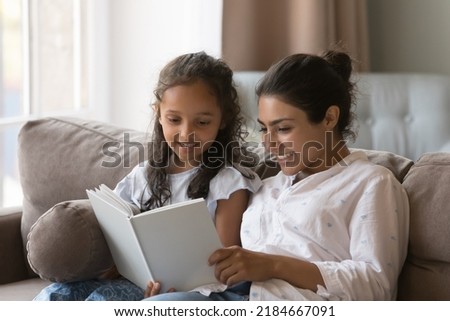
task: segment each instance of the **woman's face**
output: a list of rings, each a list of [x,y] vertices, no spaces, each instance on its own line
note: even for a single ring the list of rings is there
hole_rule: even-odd
[[[305,112],[298,108],[282,101],[275,96],[261,96],[259,100],[259,114],[258,121],[261,125],[262,138],[263,144],[274,160],[278,162],[283,173],[287,175],[294,175],[302,171],[309,174],[320,172],[333,165],[333,157],[330,153],[336,140],[333,136],[333,131],[337,121],[333,111],[331,117],[328,112],[324,120],[317,124],[309,121]],[[334,106],[334,111],[337,111],[337,117],[339,116],[338,109]]]
[[[221,125],[222,115],[220,107],[215,96],[204,82],[197,81],[191,84],[175,86],[168,89],[164,92],[159,108],[160,116],[159,121],[162,126],[165,139],[177,157],[176,164],[180,166],[176,172],[183,171],[198,166],[202,159],[203,152],[209,148],[216,138]]]

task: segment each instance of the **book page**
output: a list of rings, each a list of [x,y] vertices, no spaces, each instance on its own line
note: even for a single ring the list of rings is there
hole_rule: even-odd
[[[101,193],[103,198],[108,198],[111,203],[115,204],[116,207],[122,209],[128,213],[128,216],[132,216],[134,212],[133,209],[130,204],[125,201],[121,198],[112,190],[107,186],[103,184],[101,184],[99,188],[99,191],[97,194],[100,192]]]

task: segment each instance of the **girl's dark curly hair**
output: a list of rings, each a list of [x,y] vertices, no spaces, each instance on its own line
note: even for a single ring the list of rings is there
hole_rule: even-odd
[[[212,57],[203,52],[184,54],[171,61],[161,70],[156,88],[154,92],[155,100],[154,104],[156,111],[152,138],[152,142],[149,146],[149,158],[147,170],[148,187],[151,195],[149,200],[141,200],[142,211],[163,206],[171,196],[170,187],[166,170],[173,152],[164,138],[162,126],[157,120],[160,116],[159,108],[165,91],[175,86],[190,84],[200,80],[210,87],[216,98],[222,113],[222,121],[223,127],[219,131],[215,141],[208,150],[203,153],[201,166],[191,181],[187,191],[188,198],[205,198],[208,194],[210,181],[223,167],[240,162],[242,156],[240,147],[247,133],[243,126],[243,119],[240,114],[241,109],[238,100],[238,95],[233,82],[233,72],[224,61]]]

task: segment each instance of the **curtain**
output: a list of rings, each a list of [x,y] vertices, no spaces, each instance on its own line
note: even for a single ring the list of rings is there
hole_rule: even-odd
[[[287,55],[300,52],[318,54],[328,49],[341,49],[349,53],[355,61],[355,69],[359,71],[368,71],[369,65],[367,7],[366,0],[223,0],[222,55],[234,70],[266,70],[272,64]]]

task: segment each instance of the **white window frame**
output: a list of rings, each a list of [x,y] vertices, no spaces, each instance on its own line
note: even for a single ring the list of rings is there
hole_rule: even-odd
[[[74,62],[74,108],[70,110],[45,112],[40,108],[38,92],[33,90],[32,83],[38,80],[33,79],[31,66],[32,62],[31,51],[35,56],[38,51],[31,48],[30,33],[30,2],[35,0],[21,0],[22,28],[22,114],[18,116],[0,116],[0,133],[11,127],[20,127],[28,121],[45,117],[69,116],[101,120],[106,122],[110,120],[109,99],[109,57],[108,53],[109,39],[109,0],[87,0],[87,37],[86,41],[87,49],[87,69],[88,93],[87,106],[81,106],[80,98],[81,78],[80,70],[81,58],[80,7],[80,0],[72,0],[74,4],[74,35],[76,52]],[[0,208],[4,207],[3,192],[3,185],[0,188]],[[1,171],[0,183],[3,183],[5,173]],[[40,2],[36,1],[33,5]]]
[[[80,50],[75,51],[74,81],[75,87],[74,103],[75,109],[63,112],[51,112],[45,113],[39,108],[37,92],[32,93],[31,83],[33,82],[31,73],[30,22],[30,13],[29,4],[31,0],[22,0],[22,27],[23,33],[22,40],[23,56],[22,54],[23,78],[22,86],[23,90],[23,114],[19,116],[9,117],[0,117],[0,129],[13,125],[22,124],[30,120],[48,116],[60,116],[69,115],[94,118],[105,121],[109,120],[108,102],[109,82],[108,78],[109,62],[107,51],[109,44],[108,38],[109,34],[109,19],[108,15],[109,9],[109,5],[108,0],[102,0],[88,1],[87,15],[88,23],[87,39],[88,59],[88,89],[89,93],[88,102],[86,108],[82,108],[79,99],[81,76],[79,72],[80,68]],[[73,0],[75,5],[74,8],[75,23],[79,26],[79,0]],[[76,48],[80,49],[81,45],[79,28],[74,28],[74,36]],[[33,50],[34,54],[36,55],[37,50]]]

